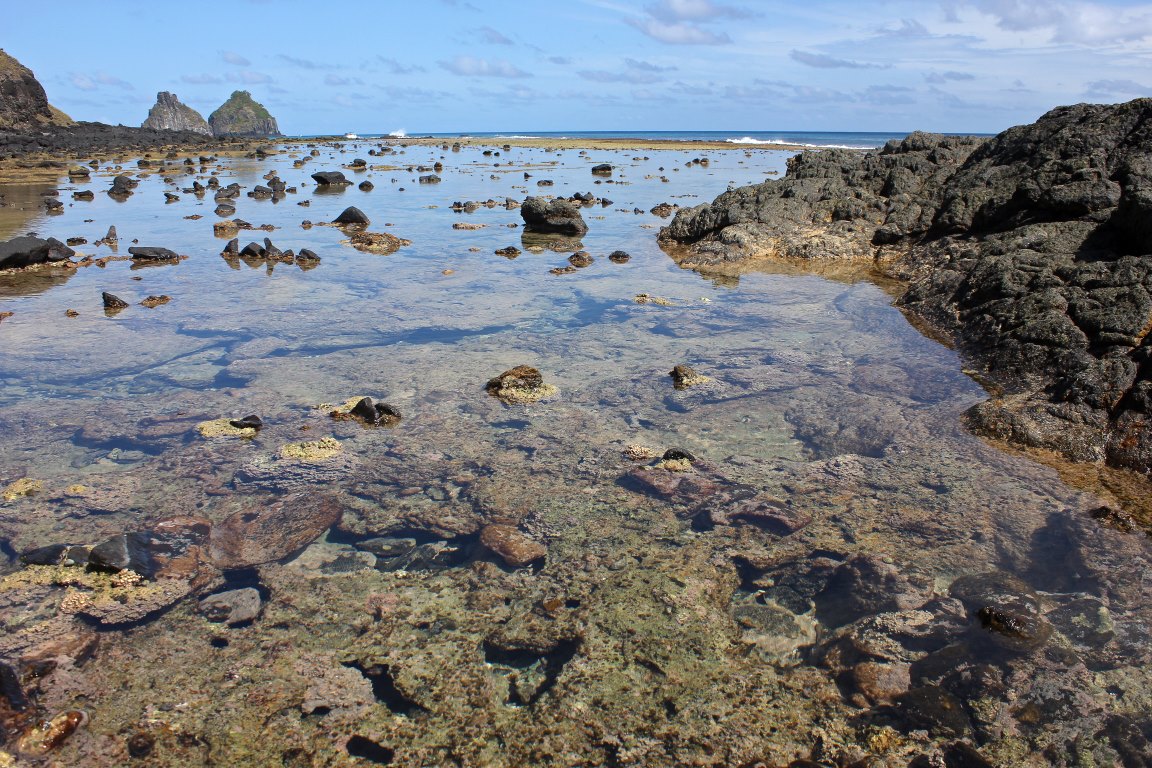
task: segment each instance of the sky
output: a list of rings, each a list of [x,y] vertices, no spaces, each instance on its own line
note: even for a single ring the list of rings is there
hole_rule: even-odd
[[[1152,94],[1152,2],[1049,0],[636,0],[404,0],[342,0],[330,3],[299,0],[198,0],[194,3],[58,0],[49,8],[5,0],[0,46],[34,71],[54,105],[78,119],[138,126],[161,91],[171,91],[206,117],[236,89],[247,90],[272,112],[284,134],[382,133],[582,131],[929,131],[994,133],[1035,119],[1055,106],[1081,102],[1114,103]]]

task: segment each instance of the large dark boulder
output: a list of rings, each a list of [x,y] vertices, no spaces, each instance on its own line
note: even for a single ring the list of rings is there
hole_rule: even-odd
[[[1152,98],[1115,105],[1078,105],[1054,109],[1032,124],[1014,127],[988,140],[915,134],[870,153],[808,152],[791,159],[786,178],[727,192],[712,203],[681,211],[658,237],[681,264],[703,270],[738,271],[757,259],[853,259],[873,264],[910,284],[897,303],[956,344],[966,362],[997,390],[995,397],[969,411],[968,424],[980,434],[1057,451],[1074,460],[1099,461],[1152,473]]]
[[[21,268],[40,263],[65,261],[75,255],[75,251],[55,238],[42,239],[29,236],[24,236],[0,243],[0,269]]]
[[[560,234],[572,236],[582,236],[587,232],[588,228],[581,215],[578,207],[571,202],[561,199],[547,200],[541,197],[529,197],[523,203],[520,209],[526,232],[535,233]]]
[[[342,172],[336,171],[323,171],[312,174],[311,177],[319,186],[337,186],[350,185],[351,183]]]

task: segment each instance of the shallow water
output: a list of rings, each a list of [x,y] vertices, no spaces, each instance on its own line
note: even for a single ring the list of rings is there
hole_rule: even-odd
[[[0,278],[0,377],[0,481],[40,480],[41,491],[0,504],[0,538],[10,554],[53,543],[91,544],[183,514],[214,523],[299,491],[338,499],[343,521],[302,552],[193,583],[191,595],[119,624],[64,610],[63,590],[99,592],[101,585],[9,564],[6,632],[98,636],[95,652],[59,665],[33,688],[45,713],[85,709],[89,722],[47,757],[62,764],[126,764],[143,747],[155,765],[783,765],[799,757],[842,766],[870,755],[891,766],[972,744],[997,765],[1108,765],[1142,751],[1152,737],[1148,702],[1148,540],[1102,526],[1088,515],[1101,501],[1063,485],[1051,470],[983,444],[960,429],[960,414],[983,396],[951,351],[917,333],[866,274],[836,280],[785,270],[714,281],[678,268],[655,244],[657,202],[693,205],[783,170],[786,155],[772,151],[688,153],[502,151],[497,155],[414,146],[369,158],[370,142],[349,142],[293,169],[299,146],[267,159],[225,159],[186,175],[180,158],[167,169],[180,188],[213,172],[250,190],[271,170],[299,190],[278,202],[238,198],[238,217],[277,229],[240,234],[321,255],[317,268],[224,261],[210,194],[165,205],[161,173],[150,173],[125,203],[104,194],[114,172],[104,167],[86,184],[61,183],[63,215],[36,213],[40,188],[0,189],[30,210],[0,209],[0,238],[24,232],[96,240],[115,224],[122,255],[133,239],[188,255],[180,264],[133,269],[130,261]],[[592,266],[553,276],[573,250],[530,252],[503,198],[592,191],[615,202],[583,208]],[[387,257],[357,252],[335,227],[299,225],[330,220],[350,204],[410,244]],[[483,391],[486,380],[519,364],[535,365],[560,393],[536,405],[506,406]],[[250,583],[267,599],[259,619],[233,628],[205,620],[195,597]],[[505,522],[548,549],[544,562],[515,570],[476,541],[480,526]],[[362,395],[393,404],[404,416],[392,429],[334,420],[316,406]],[[628,445],[687,451],[700,460],[686,475],[701,482],[667,489],[672,472],[623,455]],[[376,188],[318,195],[308,176],[359,158],[396,167],[345,173]],[[453,557],[395,565],[365,542],[378,537],[452,548]],[[340,457],[302,466],[273,458],[285,443],[331,436],[343,445]],[[201,437],[198,422],[255,413],[266,423],[253,439]],[[1015,575],[1010,587],[961,587],[955,579],[996,572]],[[687,363],[711,380],[676,391],[667,372]],[[441,184],[421,184],[405,167],[444,162]],[[456,214],[451,202],[493,198],[502,205]],[[112,317],[100,308],[102,290],[130,302]],[[613,183],[597,183],[591,165],[613,163]],[[750,500],[781,514],[740,516]],[[94,202],[70,201],[73,188],[95,189]],[[150,310],[137,302],[162,293],[172,301]],[[511,261],[493,252],[511,244],[525,251]]]

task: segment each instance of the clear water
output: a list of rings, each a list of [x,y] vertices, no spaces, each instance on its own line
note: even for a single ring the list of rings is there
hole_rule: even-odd
[[[86,709],[90,722],[55,753],[58,760],[123,765],[130,736],[147,735],[157,765],[347,765],[356,760],[403,765],[783,765],[798,757],[845,762],[872,753],[896,766],[963,738],[1005,765],[1108,764],[1148,728],[1148,546],[1144,537],[1103,528],[1087,515],[1101,500],[1065,487],[1051,470],[988,447],[959,428],[961,413],[984,396],[951,351],[917,333],[864,272],[827,277],[788,269],[714,280],[680,268],[656,246],[657,202],[693,205],[783,171],[786,154],[764,150],[708,152],[709,166],[690,164],[700,151],[458,151],[411,145],[395,156],[368,157],[371,141],[328,146],[302,170],[291,167],[299,147],[267,159],[224,159],[204,170],[251,189],[271,170],[299,190],[278,203],[239,197],[238,217],[277,229],[248,235],[322,256],[314,270],[221,260],[211,196],[164,204],[162,173],[150,173],[125,203],[104,196],[114,170],[93,175],[94,202],[73,202],[63,179],[64,215],[37,212],[38,187],[5,188],[4,232],[98,239],[115,224],[123,254],[133,239],[188,255],[180,264],[134,269],[129,262],[0,278],[0,401],[0,480],[39,479],[42,491],[0,505],[0,536],[8,553],[57,542],[92,543],[181,514],[219,522],[241,508],[263,509],[287,489],[336,495],[345,510],[342,524],[302,552],[228,578],[230,583],[259,583],[268,600],[258,621],[234,629],[204,621],[193,595],[126,627],[103,627],[95,656],[40,683],[42,707]],[[592,267],[553,276],[571,252],[524,248],[518,212],[501,206],[456,214],[451,203],[591,191],[613,204],[583,208]],[[948,593],[955,578],[996,571],[1019,576],[1054,632],[1038,651],[999,642]],[[849,625],[829,618],[840,581],[824,584],[815,608],[790,601],[780,584],[819,579],[864,554],[898,574],[880,583],[894,594]],[[692,452],[716,489],[662,499],[636,483],[627,445]],[[362,540],[384,534],[468,544],[467,558],[446,568],[364,568]],[[452,521],[471,515],[509,520],[548,551],[542,566],[510,569]],[[28,587],[14,561],[7,582],[10,638],[49,615],[58,634],[79,631],[58,613],[61,588]],[[387,257],[356,252],[333,227],[301,228],[301,220],[328,221],[350,204],[410,244]],[[537,367],[560,394],[533,406],[506,406],[483,392],[488,379],[520,363]],[[748,494],[774,499],[808,522],[792,533],[745,523],[700,525],[710,510],[735,509]],[[290,477],[264,471],[284,443],[329,436],[343,443],[342,459]],[[365,428],[314,408],[361,394],[391,403],[404,414],[397,428]],[[913,678],[902,687],[935,692],[934,705],[865,693],[866,662]],[[358,158],[393,167],[346,174],[376,188],[318,195],[308,176]],[[253,440],[201,438],[196,423],[256,412],[267,424]],[[667,372],[686,363],[712,381],[678,392]],[[961,703],[967,726],[941,725],[941,689]],[[420,184],[407,166],[446,164],[439,185]],[[588,168],[604,161],[616,166],[613,183],[596,183]],[[131,304],[113,317],[101,311],[102,290]],[[198,178],[177,161],[167,169],[179,188]],[[137,302],[161,293],[172,301],[150,310]],[[525,251],[513,261],[493,253],[509,244]],[[201,595],[227,586],[219,579],[196,587]],[[891,650],[916,625],[924,636]],[[623,265],[606,258],[617,249],[632,255]],[[668,302],[637,304],[639,293]]]

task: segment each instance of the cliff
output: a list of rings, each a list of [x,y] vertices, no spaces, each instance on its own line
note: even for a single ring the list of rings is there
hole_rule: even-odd
[[[226,102],[209,116],[208,122],[215,137],[266,137],[281,136],[276,121],[264,106],[253,100],[250,93],[246,91],[235,91]]]
[[[45,91],[32,72],[0,48],[0,130],[28,130],[43,126],[63,126],[72,124],[72,119],[49,104]]]
[[[786,178],[728,192],[711,203],[681,211],[658,237],[683,267],[734,273],[764,259],[851,259],[869,263],[910,284],[897,304],[953,341],[968,365],[978,371],[994,396],[968,412],[969,425],[978,433],[1060,452],[1073,460],[1101,462],[1152,473],[1152,98],[1116,105],[1080,105],[1056,108],[1032,124],[1013,128],[989,140],[916,134],[873,153],[809,152],[792,159]]]
[[[195,110],[179,101],[175,94],[168,92],[158,92],[157,97],[157,102],[150,110],[147,117],[141,127],[162,130],[188,131],[206,135],[212,135],[212,131],[207,121]]]

